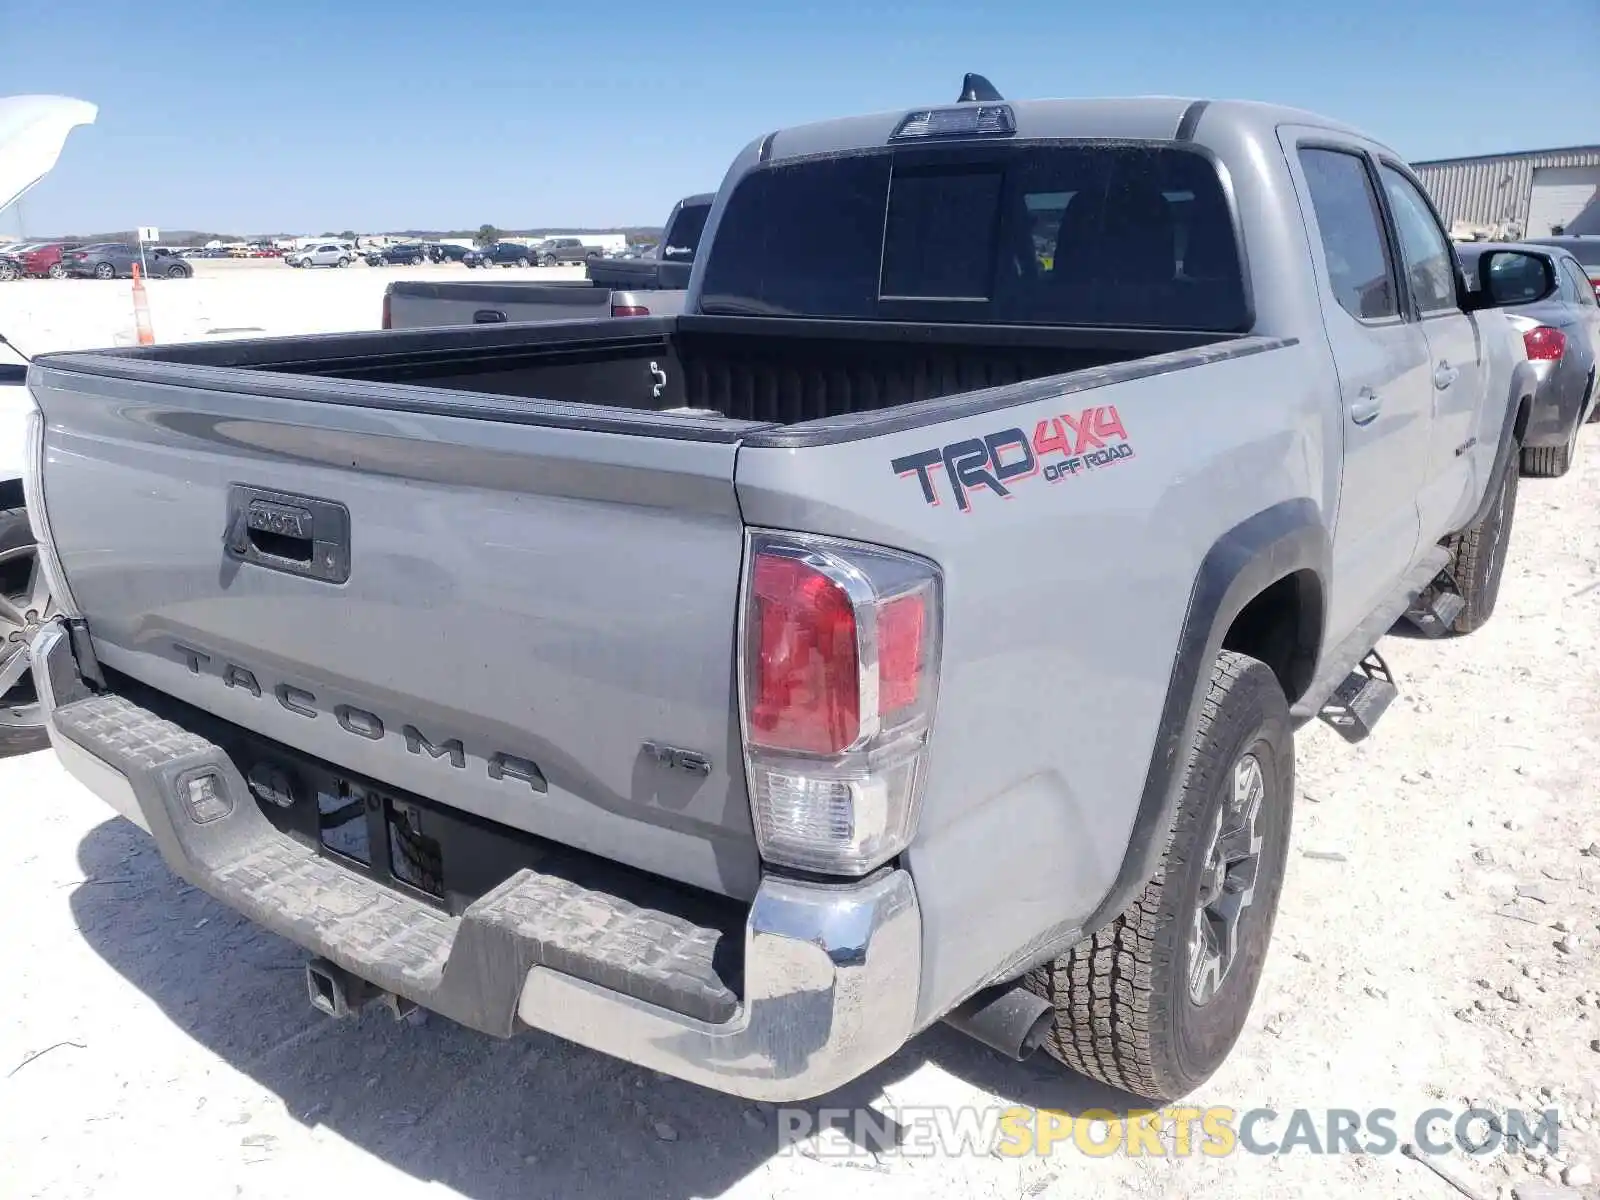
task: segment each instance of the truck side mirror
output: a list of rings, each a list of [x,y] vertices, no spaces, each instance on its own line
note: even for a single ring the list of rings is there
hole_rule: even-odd
[[[1557,289],[1558,284],[1552,263],[1542,256],[1515,250],[1492,250],[1479,256],[1477,267],[1477,288],[1468,293],[1468,311],[1534,303],[1545,299]]]

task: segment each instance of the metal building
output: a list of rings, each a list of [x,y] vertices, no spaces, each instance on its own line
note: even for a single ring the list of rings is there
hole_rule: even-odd
[[[1492,236],[1545,237],[1558,227],[1569,233],[1600,233],[1600,145],[1412,163],[1447,223],[1453,226],[1492,232]]]

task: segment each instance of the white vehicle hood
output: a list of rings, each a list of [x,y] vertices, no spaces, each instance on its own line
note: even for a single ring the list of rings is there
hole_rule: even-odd
[[[0,98],[0,212],[8,207],[54,168],[67,137],[73,128],[95,122],[98,110],[94,104],[70,97],[46,95],[25,95]]]

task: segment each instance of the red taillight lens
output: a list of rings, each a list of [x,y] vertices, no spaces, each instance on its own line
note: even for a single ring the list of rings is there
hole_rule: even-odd
[[[1539,326],[1525,332],[1523,336],[1527,358],[1531,361],[1556,361],[1562,358],[1565,352],[1566,338],[1559,330],[1545,326]]]
[[[885,727],[892,724],[893,715],[917,703],[923,660],[924,635],[927,614],[924,596],[919,592],[890,599],[879,610],[877,627],[879,662],[879,714]]]
[[[641,317],[651,315],[648,307],[636,305],[613,305],[611,309],[611,316],[615,318],[626,317]]]
[[[753,740],[762,746],[802,753],[837,754],[853,743],[859,734],[859,672],[855,611],[849,595],[827,575],[797,559],[764,553],[756,557],[752,578],[753,655],[749,712]]]

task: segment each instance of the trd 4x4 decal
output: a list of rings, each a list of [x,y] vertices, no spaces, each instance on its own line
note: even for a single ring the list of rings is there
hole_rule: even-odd
[[[1020,426],[892,459],[891,468],[900,477],[915,475],[927,505],[940,506],[941,496],[933,472],[942,467],[959,511],[970,512],[972,492],[982,488],[1009,499],[1016,484],[1039,474],[1050,483],[1114,464],[1135,455],[1114,405],[1084,408],[1077,416],[1066,414],[1037,422],[1031,439]]]

